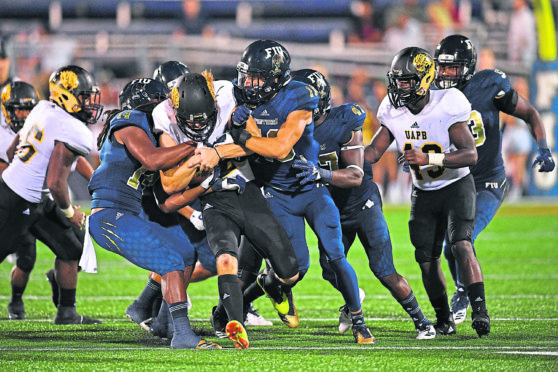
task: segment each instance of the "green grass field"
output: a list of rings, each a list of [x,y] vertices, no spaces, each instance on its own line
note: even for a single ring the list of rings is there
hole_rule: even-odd
[[[39,246],[37,262],[24,298],[27,315],[26,321],[8,321],[6,307],[10,297],[9,277],[12,265],[5,262],[0,265],[0,276],[5,284],[0,287],[0,370],[18,371],[29,370],[102,370],[153,371],[176,370],[211,371],[245,370],[254,371],[322,371],[389,370],[419,371],[434,370],[469,371],[516,370],[558,371],[558,205],[540,204],[503,206],[496,218],[478,240],[476,246],[485,277],[488,308],[492,319],[492,331],[489,338],[478,339],[468,320],[458,326],[458,335],[417,342],[413,324],[400,306],[370,273],[362,246],[354,245],[348,257],[357,272],[360,287],[367,293],[363,306],[368,325],[378,341],[375,345],[356,345],[350,333],[340,334],[337,329],[338,307],[344,304],[340,294],[321,278],[315,238],[311,232],[307,235],[313,259],[307,277],[294,289],[295,301],[302,322],[297,329],[289,329],[280,322],[267,299],[258,299],[254,304],[265,317],[274,321],[273,327],[252,327],[248,329],[251,345],[249,350],[236,350],[230,340],[216,340],[209,322],[210,309],[217,301],[217,282],[215,278],[191,285],[189,291],[194,306],[190,314],[194,329],[209,340],[219,342],[224,349],[212,351],[172,351],[168,342],[153,337],[125,317],[125,309],[141,291],[147,279],[146,271],[133,266],[114,254],[98,249],[99,274],[79,274],[78,311],[82,314],[102,319],[105,323],[95,326],[53,326],[55,311],[50,299],[50,288],[44,274],[53,264],[53,255],[48,249]],[[427,317],[436,318],[424,292],[407,229],[409,206],[386,206],[385,211],[394,246],[394,259],[398,271],[408,279]],[[451,279],[444,263],[444,270],[450,284]],[[448,293],[453,294],[452,284]]]

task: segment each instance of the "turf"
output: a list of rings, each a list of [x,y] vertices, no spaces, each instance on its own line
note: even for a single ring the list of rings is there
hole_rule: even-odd
[[[377,340],[377,345],[356,345],[350,333],[340,334],[337,329],[338,307],[343,304],[340,294],[321,278],[314,235],[309,231],[308,239],[312,254],[312,265],[307,276],[294,290],[295,302],[302,322],[297,329],[289,329],[279,321],[266,298],[258,299],[255,304],[261,314],[275,323],[272,327],[248,327],[251,348],[243,351],[235,349],[231,340],[216,340],[208,320],[211,308],[217,301],[217,284],[215,278],[191,285],[189,292],[194,306],[190,314],[194,329],[206,339],[221,343],[223,351],[174,351],[169,349],[169,342],[153,337],[124,316],[125,309],[141,291],[147,279],[146,272],[129,264],[118,256],[98,248],[99,274],[79,274],[78,311],[83,314],[103,319],[103,325],[87,326],[53,326],[55,310],[50,300],[50,288],[44,274],[52,266],[53,254],[44,247],[39,245],[37,262],[24,297],[27,314],[26,321],[8,321],[6,307],[10,297],[9,275],[12,265],[5,262],[0,265],[0,275],[5,283],[0,288],[0,370],[20,371],[29,370],[183,370],[190,367],[193,371],[264,370],[304,371],[443,370],[460,371],[527,370],[550,371],[558,368],[558,204],[504,205],[495,219],[477,241],[476,246],[485,277],[488,306],[492,320],[491,337],[479,339],[471,328],[469,320],[458,326],[458,335],[417,342],[412,323],[399,305],[371,274],[362,248],[355,244],[348,256],[367,295],[363,307],[368,324]],[[385,212],[392,235],[397,270],[408,279],[427,317],[434,318],[434,313],[426,297],[408,237],[407,223],[409,207],[386,206]],[[450,284],[449,272],[443,267]]]

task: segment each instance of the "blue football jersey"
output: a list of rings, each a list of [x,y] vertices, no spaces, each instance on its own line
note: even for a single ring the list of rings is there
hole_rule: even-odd
[[[89,183],[89,191],[92,196],[91,208],[117,208],[139,214],[142,207],[141,203],[143,189],[142,182],[146,171],[140,162],[131,155],[127,149],[114,138],[114,132],[128,126],[136,126],[145,131],[154,145],[158,144],[151,131],[146,113],[133,110],[128,110],[120,113],[111,120],[109,132],[101,149],[100,154],[101,165],[95,170]]]
[[[469,123],[469,127],[473,134],[478,154],[478,160],[475,166],[471,167],[471,171],[477,185],[483,185],[487,181],[493,180],[498,175],[505,175],[502,155],[501,142],[501,133],[499,125],[499,110],[494,104],[494,99],[501,97],[511,89],[510,82],[506,74],[498,70],[484,70],[475,74],[467,84],[462,91],[470,102],[472,107]]]
[[[361,130],[366,116],[366,112],[362,107],[355,103],[349,103],[332,108],[325,121],[314,129],[314,137],[319,145],[319,163],[320,167],[334,171],[340,169],[343,165],[339,165],[341,149],[352,139],[354,131]],[[364,175],[363,180],[360,186],[355,188],[342,188],[331,186],[329,189],[333,199],[341,215],[349,213],[360,206],[371,198],[372,190],[367,183],[372,182],[373,177],[371,164],[365,160],[363,165]]]
[[[296,157],[303,156],[308,160],[317,163],[318,153],[318,144],[314,141],[313,134],[314,127],[313,123],[306,127],[301,137],[287,156],[280,160],[263,157],[258,155],[250,158],[250,164],[257,181],[280,190],[290,192],[310,190],[314,187],[311,183],[301,187],[296,174],[299,172],[291,167]],[[291,112],[301,110],[311,111],[316,108],[319,100],[318,93],[313,87],[297,81],[291,81],[284,87],[269,101],[257,107],[251,114],[255,120],[262,137],[275,137],[277,133]]]

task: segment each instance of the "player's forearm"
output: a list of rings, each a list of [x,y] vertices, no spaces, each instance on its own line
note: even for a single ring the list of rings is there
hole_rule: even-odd
[[[159,207],[163,212],[168,213],[175,212],[180,210],[193,202],[200,196],[204,194],[206,190],[200,186],[196,186],[183,192],[174,194],[167,198],[164,203],[159,203]]]
[[[79,156],[76,165],[76,169],[80,175],[81,174],[85,179],[90,180],[94,170],[90,163],[82,156]]]
[[[332,185],[341,188],[353,188],[358,187],[362,184],[363,176],[362,170],[352,167],[350,168],[341,169],[333,172],[333,177],[330,183]]]
[[[478,156],[476,149],[461,149],[457,151],[449,153],[444,154],[443,166],[449,168],[457,168],[473,166],[476,164]]]
[[[164,191],[169,194],[173,194],[179,192],[183,190],[188,186],[196,172],[196,168],[188,167],[186,162],[174,169],[165,172],[161,172],[161,181]]]
[[[252,137],[246,141],[246,148],[262,156],[277,159],[283,159],[288,156],[288,155],[292,149],[292,145],[286,141],[283,141],[279,138]]]
[[[214,147],[217,155],[222,159],[230,159],[245,156],[253,153],[247,149],[235,144],[229,143],[230,144],[219,145]]]

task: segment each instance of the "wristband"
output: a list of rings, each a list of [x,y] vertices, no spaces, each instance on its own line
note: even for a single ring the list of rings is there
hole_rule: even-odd
[[[60,208],[63,213],[66,217],[66,218],[70,219],[74,216],[75,212],[73,206],[72,207],[71,203],[69,207],[64,209]]]
[[[333,177],[333,171],[326,169],[320,168],[319,171],[321,179],[326,183],[330,183]]]
[[[444,166],[445,154],[443,153],[428,153],[428,158],[429,164],[439,166]]]
[[[541,139],[536,141],[537,146],[541,149],[548,149],[548,147],[546,139]]]
[[[213,148],[215,151],[219,159],[220,162],[222,159],[217,149],[218,148],[213,147]]]

